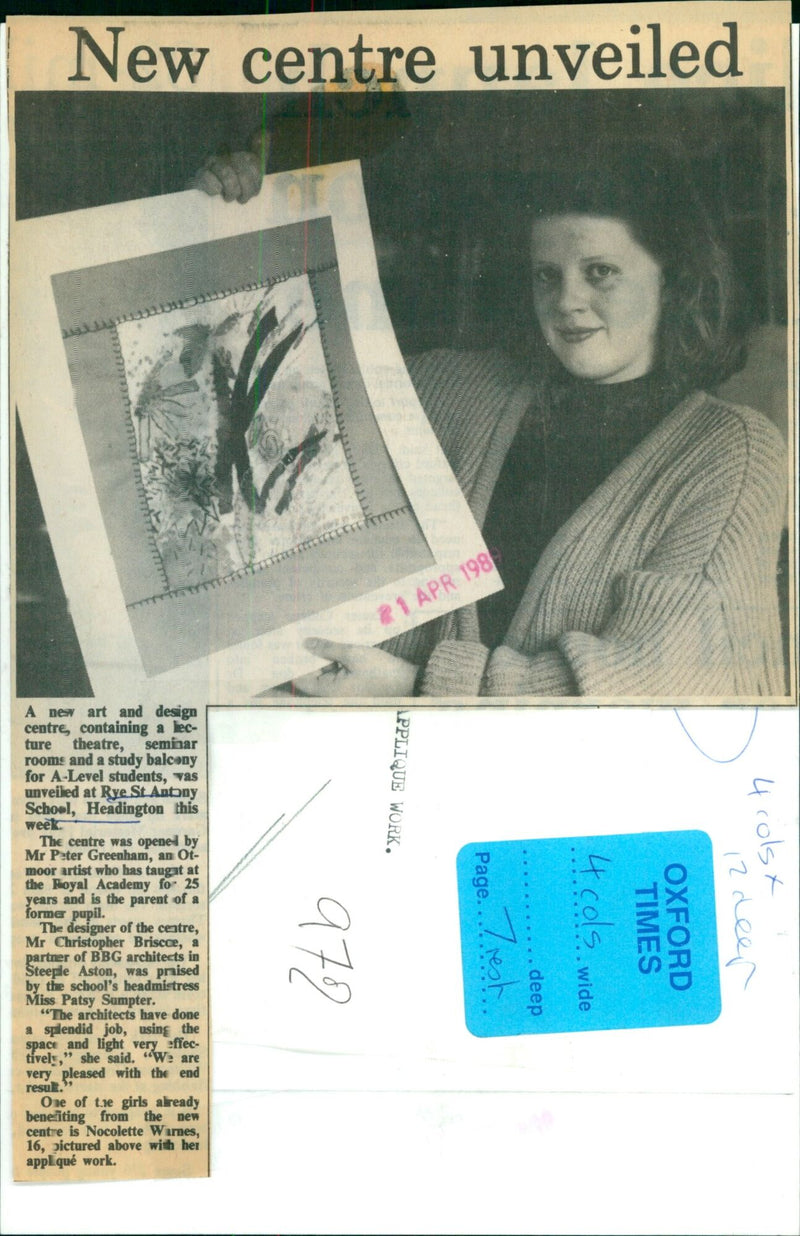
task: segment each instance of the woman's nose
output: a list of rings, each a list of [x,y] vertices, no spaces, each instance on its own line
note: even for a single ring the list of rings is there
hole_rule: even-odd
[[[572,313],[585,311],[588,307],[588,288],[580,272],[564,272],[559,287],[559,293],[557,299],[557,310],[563,315],[568,315]]]

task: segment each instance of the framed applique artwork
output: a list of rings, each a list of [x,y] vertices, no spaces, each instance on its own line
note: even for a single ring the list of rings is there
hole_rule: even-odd
[[[183,678],[197,669],[264,689],[309,668],[301,637],[322,631],[352,642],[377,643],[499,588],[497,570],[458,570],[486,553],[477,528],[414,393],[389,324],[378,279],[358,163],[342,165],[270,177],[255,202],[233,211],[194,192],[31,222],[30,231],[69,230],[69,258],[47,271],[69,382],[80,438],[113,568],[113,580],[90,555],[79,568],[80,544],[65,549],[64,578],[101,576],[103,594],[121,601],[144,675]],[[87,663],[99,624],[89,618]],[[51,234],[40,268],[53,260]],[[64,497],[51,487],[49,500],[58,507]],[[52,442],[39,450],[54,462]],[[178,235],[188,243],[164,243]]]

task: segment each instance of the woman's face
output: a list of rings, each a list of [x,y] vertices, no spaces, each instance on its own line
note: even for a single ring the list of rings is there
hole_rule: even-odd
[[[563,366],[576,377],[605,385],[637,378],[649,372],[654,362],[661,306],[662,274],[660,264],[635,240],[625,223],[615,218],[577,214],[544,218],[533,224],[531,245],[535,312],[546,341]]]

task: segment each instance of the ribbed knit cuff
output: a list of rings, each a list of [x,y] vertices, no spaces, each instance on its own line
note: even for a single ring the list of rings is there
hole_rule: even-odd
[[[560,637],[559,643],[573,669],[582,694],[600,697],[722,696],[735,694],[730,633],[717,590],[701,573],[671,575],[645,570],[628,572],[617,580],[617,609],[600,636],[573,630]]]
[[[437,645],[429,659],[419,682],[418,693],[422,696],[478,696],[490,650],[478,642],[453,640],[444,640]]]
[[[492,653],[485,679],[484,693],[494,696],[519,696],[554,697],[571,696],[580,694],[568,663],[557,650],[545,651],[529,656],[514,650],[507,646],[501,646]]]

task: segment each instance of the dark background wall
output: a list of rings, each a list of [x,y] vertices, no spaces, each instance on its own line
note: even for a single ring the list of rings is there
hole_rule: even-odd
[[[385,292],[402,347],[411,351],[437,344],[473,344],[497,316],[498,301],[507,299],[507,278],[481,283],[487,274],[519,271],[518,240],[511,241],[516,186],[529,178],[555,137],[592,143],[596,135],[612,132],[679,141],[689,156],[695,178],[747,288],[754,322],[786,322],[785,174],[782,90],[736,88],[696,90],[493,91],[381,96],[353,107],[346,97],[179,94],[26,93],[17,97],[17,215],[18,219],[181,190],[206,156],[222,148],[242,148],[262,123],[274,134],[270,171],[305,165],[309,150],[313,164],[361,156]]]

